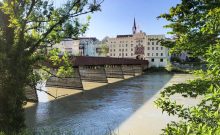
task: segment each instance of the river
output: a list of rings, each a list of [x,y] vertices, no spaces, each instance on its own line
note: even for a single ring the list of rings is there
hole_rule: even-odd
[[[38,131],[51,132],[56,132],[65,134],[92,135],[100,135],[107,134],[112,131],[118,134],[130,134],[135,135],[150,134],[159,134],[161,129],[164,128],[167,123],[175,118],[169,116],[161,113],[161,110],[156,108],[153,104],[153,102],[163,88],[174,83],[179,83],[192,78],[192,75],[182,74],[152,73],[151,73],[117,82],[90,90],[86,90],[83,95],[80,91],[74,90],[67,90],[67,95],[69,91],[74,92],[70,95],[53,100],[45,101],[45,94],[39,94],[40,102],[31,106],[26,107],[25,111],[26,115],[26,123],[29,128]],[[52,92],[57,94],[56,90],[51,89]],[[185,101],[179,97],[176,98]]]

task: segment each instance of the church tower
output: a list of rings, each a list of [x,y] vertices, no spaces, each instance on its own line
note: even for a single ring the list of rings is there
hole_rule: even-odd
[[[136,34],[137,32],[137,28],[135,18],[134,19],[134,23],[132,28],[133,34]]]

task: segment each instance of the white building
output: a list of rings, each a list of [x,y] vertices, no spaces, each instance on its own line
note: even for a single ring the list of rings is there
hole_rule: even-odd
[[[160,42],[157,42],[161,39],[165,39],[165,35],[147,35],[143,32],[141,31],[137,31],[135,20],[134,21],[134,25],[132,29],[134,34],[130,35],[119,35],[118,34],[116,38],[109,38],[107,44],[109,47],[109,56],[111,57],[124,58],[138,58],[145,59],[149,61],[149,66],[152,67],[165,67],[167,64],[169,59],[168,50],[168,49],[160,45]]]
[[[59,43],[52,46],[52,48],[57,48],[61,51],[61,55],[65,52],[66,52],[70,55],[76,56],[79,55],[79,46],[80,40],[74,40],[70,38],[66,39],[65,39]]]
[[[77,56],[98,56],[97,48],[99,48],[99,42],[96,38],[86,37],[81,37],[83,38],[74,39],[70,39],[72,38],[65,39],[59,43],[52,46],[52,48],[58,48],[61,52],[60,56],[61,55],[65,52],[66,52],[70,55]],[[51,49],[50,47],[49,49]]]

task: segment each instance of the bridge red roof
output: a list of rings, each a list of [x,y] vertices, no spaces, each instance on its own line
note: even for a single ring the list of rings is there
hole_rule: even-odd
[[[146,60],[131,59],[125,58],[120,58],[104,57],[98,57],[82,56],[76,56],[72,58],[73,65],[76,66],[82,66],[103,65],[148,65],[148,61]]]

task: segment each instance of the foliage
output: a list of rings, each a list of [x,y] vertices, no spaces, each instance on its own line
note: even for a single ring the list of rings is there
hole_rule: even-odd
[[[215,45],[219,35],[220,12],[219,8],[220,4],[219,0],[182,0],[181,4],[177,4],[175,7],[171,7],[169,13],[163,14],[158,17],[159,18],[165,18],[166,20],[171,22],[170,24],[165,26],[165,28],[170,28],[173,30],[169,33],[174,35],[174,41],[170,40],[165,42],[164,45],[170,47],[171,49],[172,47],[171,52],[181,53],[183,51],[189,52],[193,56],[204,56],[204,55],[210,46],[214,46]]]
[[[182,62],[180,58],[178,57],[171,57],[170,61],[172,62],[176,62],[181,63]]]
[[[4,0],[0,2],[0,75],[0,131],[7,133],[5,134],[19,133],[25,126],[24,121],[24,116],[23,103],[26,98],[24,93],[25,87],[29,85],[35,88],[36,83],[41,79],[39,72],[35,72],[34,69],[42,69],[47,72],[48,67],[59,65],[65,65],[59,69],[61,69],[59,73],[69,70],[68,58],[67,54],[61,57],[57,55],[57,51],[52,51],[48,56],[47,47],[60,42],[63,38],[70,37],[74,38],[84,33],[88,26],[88,22],[84,24],[80,23],[77,17],[89,13],[100,10],[100,4],[103,3],[96,0],[65,0],[63,5],[59,7],[53,3],[55,1],[47,0]],[[52,64],[47,64],[49,60]],[[88,17],[89,22],[90,17]]]
[[[155,104],[170,115],[175,115],[182,119],[178,122],[173,122],[167,125],[167,127],[163,130],[163,134],[180,135],[208,134],[211,135],[220,134],[220,116],[219,112],[220,108],[220,86],[219,82],[220,78],[219,74],[220,72],[220,42],[219,38],[220,28],[220,1],[216,0],[182,0],[182,2],[175,7],[171,7],[169,14],[164,14],[160,16],[171,22],[170,24],[166,26],[172,29],[171,33],[175,35],[176,39],[175,38],[174,44],[171,50],[174,52],[180,52],[185,51],[189,52],[194,56],[202,56],[205,60],[209,69],[205,71],[200,70],[195,72],[200,77],[186,83],[176,84],[172,86],[165,88],[165,90],[161,92],[161,96],[155,102]],[[174,94],[180,94],[186,98],[197,98],[198,96],[201,98],[201,102],[197,105],[193,106],[185,106],[184,104],[180,104],[176,101],[171,98]]]
[[[220,107],[219,105],[220,101],[219,98],[220,94],[219,90],[220,90],[218,86],[213,86],[214,82],[210,80],[202,80],[198,79],[190,82],[186,84],[177,84],[173,86],[167,88],[161,93],[161,97],[155,102],[158,107],[162,108],[162,110],[167,112],[170,115],[176,115],[183,120],[179,122],[173,122],[167,125],[166,129],[163,130],[165,135],[166,134],[196,134],[210,132],[210,134],[214,134],[219,133],[220,127],[219,123],[220,119],[219,111]],[[204,97],[200,103],[196,106],[188,107],[184,107],[184,105],[181,105],[176,102],[169,99],[172,95],[176,94],[178,93],[185,97],[196,97],[199,95],[204,95]],[[200,128],[194,128],[198,126],[198,124]]]
[[[99,55],[106,56],[107,56],[107,55],[109,52],[109,47],[105,44],[101,44],[100,48],[101,46],[101,52],[100,50]]]

